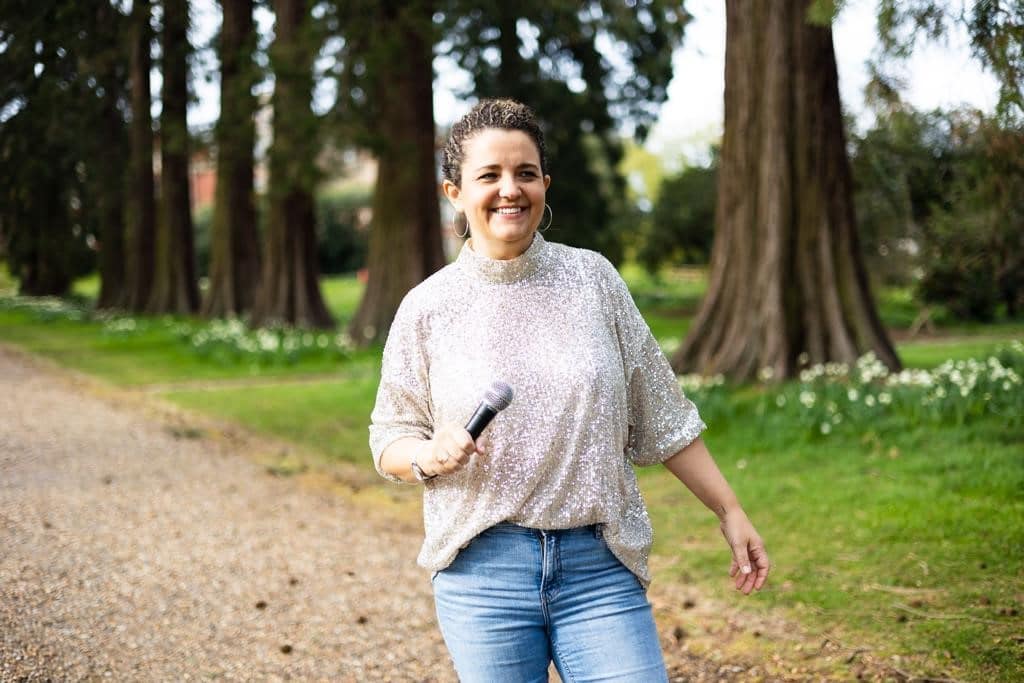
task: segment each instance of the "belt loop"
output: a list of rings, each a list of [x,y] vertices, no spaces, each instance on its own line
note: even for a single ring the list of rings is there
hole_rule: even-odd
[[[594,524],[593,529],[594,537],[598,540],[602,540],[603,536],[602,525],[600,524]]]

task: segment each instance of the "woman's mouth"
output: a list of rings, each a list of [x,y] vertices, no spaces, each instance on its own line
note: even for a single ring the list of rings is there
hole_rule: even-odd
[[[525,207],[499,207],[491,210],[499,215],[504,216],[518,216],[526,211]]]

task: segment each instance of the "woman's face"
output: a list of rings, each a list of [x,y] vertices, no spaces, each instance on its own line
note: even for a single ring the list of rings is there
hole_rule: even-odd
[[[529,135],[521,131],[489,128],[479,132],[465,142],[463,148],[465,156],[461,168],[461,187],[445,180],[444,191],[456,210],[465,213],[471,230],[472,248],[479,254],[496,259],[510,259],[520,255],[528,248],[543,216],[546,190],[550,183],[550,177],[542,175],[539,150]]]

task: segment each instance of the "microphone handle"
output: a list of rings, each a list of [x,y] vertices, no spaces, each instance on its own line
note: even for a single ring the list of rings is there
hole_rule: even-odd
[[[482,402],[477,409],[466,425],[465,429],[469,432],[474,441],[479,437],[482,432],[496,415],[497,411],[485,402]]]

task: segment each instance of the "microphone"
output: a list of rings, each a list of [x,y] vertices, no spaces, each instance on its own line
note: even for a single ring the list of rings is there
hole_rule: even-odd
[[[470,434],[474,441],[478,438],[498,412],[508,407],[513,398],[513,390],[507,383],[500,381],[495,381],[485,393],[484,397],[476,411],[470,419],[465,428]]]

